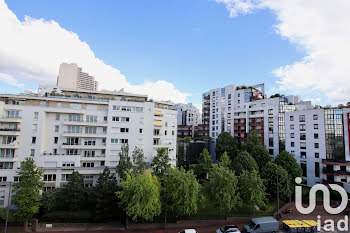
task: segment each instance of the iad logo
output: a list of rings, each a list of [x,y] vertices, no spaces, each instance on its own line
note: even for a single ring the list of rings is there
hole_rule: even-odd
[[[348,200],[348,196],[344,188],[338,185],[334,184],[329,184],[329,187],[333,190],[337,191],[341,196],[342,200],[340,206],[333,208],[330,204],[330,194],[329,190],[326,185],[321,184],[317,184],[312,187],[309,194],[309,207],[302,207],[302,186],[295,186],[296,197],[295,202],[297,210],[301,213],[307,215],[314,211],[316,206],[316,191],[322,191],[323,195],[323,205],[325,210],[330,214],[336,215],[344,211],[347,206]],[[334,231],[336,225],[339,231],[348,231],[348,216],[345,216],[344,220],[342,219],[337,222],[337,225],[332,219],[328,219],[324,221],[324,227],[323,227],[325,231]],[[317,228],[319,232],[321,229],[321,216],[317,216],[318,220],[317,221]],[[302,180],[299,176],[295,180],[296,184],[301,184]]]
[[[314,211],[314,210],[316,206],[316,192],[318,191],[322,191],[323,193],[323,204],[326,211],[330,214],[338,214],[345,210],[348,200],[348,196],[346,192],[343,187],[340,186],[335,184],[329,184],[330,188],[340,193],[342,200],[340,206],[336,208],[332,208],[330,205],[330,194],[329,190],[326,185],[321,184],[317,184],[312,187],[309,194],[309,199],[310,205],[306,208],[305,209],[302,205],[302,187],[300,186],[296,186],[296,198],[295,202],[297,210],[301,213],[304,214],[309,214]],[[296,184],[301,184],[302,180],[299,176],[295,180]]]

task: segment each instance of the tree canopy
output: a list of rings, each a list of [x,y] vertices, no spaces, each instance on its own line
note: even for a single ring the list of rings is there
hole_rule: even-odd
[[[271,161],[270,154],[269,156],[269,151],[267,150],[265,146],[257,145],[252,148],[249,153],[251,154],[251,155],[255,160],[256,161],[260,171],[264,168],[267,163]]]
[[[39,209],[41,205],[40,198],[40,190],[42,190],[44,183],[42,180],[43,170],[37,167],[35,163],[33,158],[27,157],[24,162],[21,163],[21,167],[18,173],[19,177],[19,182],[14,185],[14,191],[15,193],[13,197],[13,203],[17,205],[18,209],[15,213],[16,217],[21,220],[27,220],[35,214],[39,212]]]
[[[212,159],[207,149],[205,147],[201,153],[200,152],[199,158],[199,162],[195,167],[195,171],[198,177],[202,177],[202,179],[204,175],[205,176],[209,173],[209,169],[211,168],[213,161],[212,163]]]
[[[156,176],[152,175],[150,171],[146,171],[141,174],[126,173],[126,177],[121,182],[122,190],[116,193],[120,199],[120,204],[125,211],[127,215],[131,217],[134,221],[138,218],[141,218],[145,220],[152,220],[154,216],[158,216],[161,212],[160,188],[160,184]]]
[[[132,153],[133,166],[132,167],[133,172],[137,174],[141,173],[149,168],[149,162],[148,164],[145,160],[145,157],[142,149],[137,147],[136,146]]]
[[[116,168],[116,171],[119,176],[121,179],[125,177],[125,174],[126,172],[131,170],[132,169],[132,165],[131,160],[129,156],[129,145],[127,144],[123,144],[121,148],[121,152],[119,152],[119,162]]]
[[[60,190],[63,195],[65,205],[69,210],[74,211],[80,209],[85,199],[85,192],[83,176],[76,171],[73,172],[73,173],[68,176],[68,183],[63,186]]]
[[[220,161],[219,165],[222,166],[226,167],[227,168],[231,168],[232,164],[232,162],[229,157],[228,158],[227,152],[224,152],[220,159]]]
[[[289,196],[290,192],[290,182],[288,174],[286,170],[281,167],[281,166],[271,162],[270,162],[266,164],[261,173],[261,178],[263,179],[266,190],[269,195],[270,195],[269,198],[275,198],[277,193],[277,173],[278,175],[279,190],[280,198],[285,198]]]
[[[187,172],[183,168],[177,169],[179,168],[169,168],[168,171],[168,175],[165,182],[167,187],[167,195],[169,203],[169,207],[172,212],[177,216],[185,216],[185,215],[189,216],[197,213],[198,209],[198,202],[200,186],[192,170]]]
[[[210,194],[216,205],[220,209],[220,213],[221,211],[227,212],[236,209],[240,204],[240,200],[238,190],[238,179],[232,171],[227,168],[223,166],[219,166],[215,163],[210,170],[210,177],[209,186]]]
[[[236,175],[239,175],[245,170],[249,172],[256,170],[258,171],[258,166],[256,162],[250,154],[246,151],[242,151],[238,153],[237,157],[233,160],[232,165],[236,173]]]
[[[154,176],[155,174],[158,178],[163,179],[168,168],[170,168],[170,160],[167,149],[165,148],[161,148],[157,149],[157,155],[153,157],[152,165]]]
[[[259,205],[259,207],[264,206],[267,200],[265,191],[266,189],[263,183],[263,181],[260,177],[258,173],[258,171],[254,170],[250,172],[244,170],[240,176],[239,178],[240,188],[240,194],[243,201],[254,207]]]
[[[235,138],[234,138],[227,132],[222,132],[218,137],[216,141],[216,145],[215,152],[218,160],[220,160],[220,156],[225,152],[227,152],[227,153],[231,160],[232,160],[236,157],[238,149],[238,143]]]

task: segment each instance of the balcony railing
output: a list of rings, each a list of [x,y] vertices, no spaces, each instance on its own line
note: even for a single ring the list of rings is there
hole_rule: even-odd
[[[329,159],[322,159],[322,163],[328,163],[337,165],[337,164],[341,165],[342,164],[350,164],[350,161],[339,160]]]
[[[0,131],[20,131],[20,128],[0,128]]]
[[[345,175],[350,175],[350,172],[348,171],[339,170],[335,171],[327,169],[324,168],[323,171],[324,174],[329,174],[338,176]]]

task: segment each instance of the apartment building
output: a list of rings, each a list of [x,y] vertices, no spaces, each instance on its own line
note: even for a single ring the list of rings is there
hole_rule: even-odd
[[[209,126],[207,125],[201,124],[196,126],[192,125],[178,125],[178,132],[177,137],[180,138],[188,138],[201,139],[209,137]]]
[[[93,76],[89,75],[88,73],[82,72],[82,68],[78,67],[78,65],[74,63],[68,64],[63,62],[60,66],[59,71],[59,75],[57,79],[57,86],[61,88],[76,89],[95,91],[99,90],[98,89],[98,83]]]
[[[178,103],[180,104],[175,104],[173,108],[175,110],[177,110],[177,121],[178,125],[187,126],[193,125],[196,126],[200,124],[201,124],[201,115],[198,108],[193,105],[192,103],[186,104]]]
[[[84,184],[88,186],[95,185],[99,174],[106,167],[110,168],[113,173],[119,162],[119,153],[123,144],[128,144],[130,148],[129,153],[130,157],[135,147],[142,148],[147,161],[151,162],[158,148],[167,148],[172,165],[176,165],[177,112],[172,110],[173,104],[166,102],[147,101],[147,96],[120,92],[74,90],[55,87],[55,89],[42,87],[39,94],[24,95],[0,94],[0,181],[13,182],[18,181],[17,171],[19,171],[20,163],[27,157],[33,157],[38,166],[45,170],[43,180],[45,184],[44,190],[50,189],[64,185],[72,172],[77,171],[84,176]],[[0,206],[6,206],[8,185],[2,185],[0,189]]]

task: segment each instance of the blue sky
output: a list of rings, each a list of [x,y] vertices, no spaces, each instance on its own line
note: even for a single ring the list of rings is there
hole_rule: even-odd
[[[36,19],[42,18],[46,21],[55,21],[63,28],[77,34],[80,40],[87,43],[98,58],[105,63],[119,70],[126,78],[128,82],[134,85],[142,85],[145,81],[154,82],[158,80],[164,80],[171,83],[181,92],[192,94],[185,99],[196,104],[201,103],[201,93],[213,88],[220,87],[231,84],[245,84],[250,85],[264,82],[269,94],[274,94],[272,88],[279,88],[276,84],[278,78],[271,72],[278,68],[302,60],[306,53],[304,49],[296,44],[291,44],[289,40],[276,33],[274,26],[279,23],[276,19],[276,14],[270,9],[264,9],[238,17],[229,17],[229,13],[224,5],[211,0],[146,1],[142,0],[114,1],[94,1],[78,0],[70,1],[62,0],[58,1],[30,0],[12,0],[5,3],[21,22],[26,15]],[[1,81],[2,91],[18,91],[22,89]],[[35,89],[38,82],[23,80],[24,88]],[[278,92],[292,93],[292,89]]]

